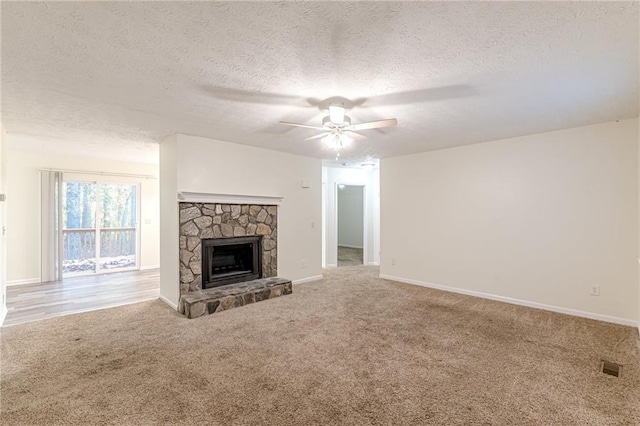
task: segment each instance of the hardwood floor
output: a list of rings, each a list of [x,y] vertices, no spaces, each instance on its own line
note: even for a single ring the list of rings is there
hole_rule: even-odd
[[[7,303],[8,313],[3,324],[5,326],[76,313],[112,307],[159,298],[160,276],[159,269],[125,272],[64,279],[64,281],[7,286]]]

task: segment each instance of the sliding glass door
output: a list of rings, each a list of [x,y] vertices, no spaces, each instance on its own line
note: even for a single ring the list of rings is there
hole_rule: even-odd
[[[63,186],[63,276],[74,275],[79,275],[96,272],[96,220],[97,198],[97,182],[64,181]]]
[[[128,268],[135,268],[137,263],[137,185],[125,184],[100,184],[99,235],[98,254],[99,260],[98,269],[110,270]]]
[[[130,183],[113,183],[94,181],[66,180],[63,185],[63,276],[70,276],[128,270],[138,268],[139,226],[139,185]]]

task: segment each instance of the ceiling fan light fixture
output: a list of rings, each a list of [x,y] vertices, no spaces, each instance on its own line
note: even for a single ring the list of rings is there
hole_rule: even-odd
[[[324,143],[327,147],[331,149],[338,150],[341,148],[341,142],[339,136],[335,134],[330,134],[328,135],[322,139]]]
[[[347,134],[339,132],[332,132],[322,139],[326,146],[331,149],[338,151],[351,142],[352,142],[352,138],[350,138]]]
[[[342,106],[330,105],[329,108],[329,116],[332,123],[337,124],[341,124],[344,122],[345,112],[345,108]]]
[[[339,133],[338,137],[342,146],[349,144],[351,141],[352,143],[352,138],[347,135],[348,134],[343,133]]]

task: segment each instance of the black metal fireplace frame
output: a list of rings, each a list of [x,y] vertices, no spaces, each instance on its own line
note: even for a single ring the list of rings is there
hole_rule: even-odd
[[[262,277],[262,236],[249,236],[245,237],[202,239],[202,289],[206,289],[223,286],[235,283],[254,280]],[[234,275],[233,277],[215,278],[207,281],[210,269],[210,260],[216,247],[234,245],[239,244],[252,244],[253,256],[252,272]]]

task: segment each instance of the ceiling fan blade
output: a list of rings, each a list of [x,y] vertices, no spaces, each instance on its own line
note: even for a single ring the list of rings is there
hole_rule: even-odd
[[[366,106],[388,105],[403,105],[415,103],[439,101],[469,97],[476,95],[478,91],[474,86],[464,85],[454,85],[435,87],[410,91],[400,92],[370,97],[367,101]]]
[[[367,137],[351,131],[346,131],[345,134],[354,140],[363,140],[367,139]]]
[[[212,96],[219,99],[247,103],[275,105],[273,104],[303,107],[315,106],[308,103],[305,98],[286,94],[252,91],[219,86],[211,86],[203,85],[199,87],[207,93]]]
[[[348,126],[347,129],[351,131],[355,131],[362,130],[379,128],[393,126],[397,126],[397,119],[393,118],[394,119],[389,119],[371,122],[365,123],[361,123],[353,125]]]
[[[327,133],[323,133],[306,138],[304,139],[307,140],[311,140],[321,138],[326,136],[330,134],[329,132],[325,132]]]
[[[325,128],[318,126],[314,126],[297,123],[295,123],[280,121],[280,124],[282,124],[297,127],[309,128],[319,130],[326,130]]]

